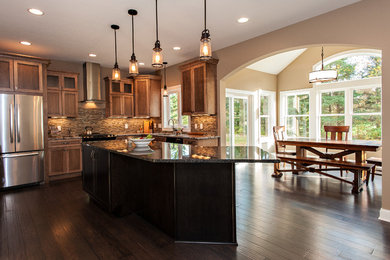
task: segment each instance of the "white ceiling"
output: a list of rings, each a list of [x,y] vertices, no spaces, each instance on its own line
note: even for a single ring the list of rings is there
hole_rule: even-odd
[[[0,0],[0,50],[15,52],[54,59],[79,62],[88,61],[96,62],[108,67],[113,66],[114,60],[113,32],[109,25],[116,24],[121,26],[118,35],[119,66],[126,69],[131,53],[131,18],[127,13],[127,9],[137,9],[139,13],[135,18],[135,26],[136,42],[135,51],[138,61],[146,63],[142,71],[150,70],[151,66],[152,50],[155,40],[155,29],[154,6],[155,0],[76,0]],[[207,4],[208,16],[208,27],[211,33],[213,51],[217,50],[298,22],[359,1],[358,0],[251,0],[208,0]],[[199,56],[199,42],[203,25],[203,0],[159,0],[159,12],[160,40],[165,60],[171,65]],[[40,17],[32,15],[27,12],[27,8],[37,8],[44,11],[45,15]],[[237,23],[237,19],[242,16],[248,17],[250,22],[243,24]],[[23,40],[32,42],[32,46],[24,46],[18,43]],[[94,58],[87,57],[90,52],[96,53],[98,57]],[[181,46],[181,51],[172,51],[173,46]]]
[[[306,48],[302,49],[299,49],[278,54],[269,57],[261,60],[250,65],[247,68],[259,71],[276,75],[280,73],[283,70],[292,62],[306,50]]]

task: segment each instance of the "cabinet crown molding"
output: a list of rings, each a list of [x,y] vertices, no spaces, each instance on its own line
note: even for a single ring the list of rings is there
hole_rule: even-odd
[[[203,64],[212,64],[217,65],[219,61],[219,59],[216,59],[212,58],[210,59],[205,61],[199,60],[192,61],[187,63],[180,66],[179,65],[180,70],[186,70],[192,67]]]

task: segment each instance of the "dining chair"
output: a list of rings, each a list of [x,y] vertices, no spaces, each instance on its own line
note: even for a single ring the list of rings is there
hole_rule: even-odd
[[[296,152],[291,150],[286,150],[286,146],[284,145],[280,145],[278,141],[281,140],[285,140],[287,136],[285,129],[285,126],[274,126],[273,129],[273,133],[275,144],[275,151],[276,155],[296,155]],[[286,163],[283,161],[282,161],[283,162],[283,166],[284,168]],[[294,169],[294,167],[295,166],[291,165],[292,169]]]
[[[348,135],[350,127],[348,126],[324,126],[324,128],[326,140],[348,140]],[[340,160],[345,160],[345,156],[341,156],[343,157],[339,157]],[[343,171],[341,168],[340,170],[340,174],[342,177],[343,173]],[[328,149],[326,149],[326,153],[329,154]]]

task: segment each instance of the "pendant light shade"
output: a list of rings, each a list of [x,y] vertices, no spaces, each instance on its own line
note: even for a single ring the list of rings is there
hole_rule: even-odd
[[[167,78],[166,73],[166,65],[168,64],[167,62],[163,62],[164,70],[164,81],[163,96],[164,98],[168,98],[167,86],[166,81]]]
[[[321,61],[321,70],[314,71],[309,73],[309,83],[317,83],[326,82],[330,81],[337,80],[338,73],[337,70],[324,70],[324,66],[323,59],[324,55],[323,48],[322,46]]]
[[[112,71],[112,80],[117,81],[119,81],[121,79],[120,70],[117,61],[117,41],[116,32],[120,27],[117,25],[111,25],[111,27],[114,31],[115,45],[115,62],[114,67]]]
[[[158,11],[157,0],[155,0],[156,6],[156,39],[155,46],[153,49],[152,66],[158,68],[162,68],[163,66],[163,61],[162,50],[160,46],[160,42],[158,38]]]
[[[202,32],[202,34],[200,42],[200,59],[203,60],[208,60],[212,58],[211,42],[210,35],[209,31],[206,26],[206,0],[204,0],[204,29]]]
[[[138,14],[138,12],[137,11],[133,9],[129,9],[128,12],[129,16],[130,14],[132,18],[132,53],[131,58],[129,62],[129,72],[130,76],[135,76],[139,74],[138,67],[138,62],[135,55],[134,48],[134,16]]]

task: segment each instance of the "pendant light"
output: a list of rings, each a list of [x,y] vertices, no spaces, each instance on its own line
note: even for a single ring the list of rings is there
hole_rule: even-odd
[[[324,65],[323,61],[324,55],[323,47],[322,46],[321,61],[321,70],[314,71],[309,73],[309,83],[318,83],[331,81],[336,80],[338,75],[337,70],[324,70]]]
[[[134,51],[134,16],[137,15],[138,12],[137,11],[133,9],[129,9],[128,12],[129,16],[130,14],[132,18],[132,53],[131,58],[129,62],[129,72],[130,76],[134,76],[138,75],[138,64]]]
[[[200,42],[200,59],[203,60],[208,60],[212,58],[211,42],[209,30],[206,27],[206,0],[204,0],[204,29],[202,32],[202,34]]]
[[[167,62],[163,62],[164,70],[164,82],[163,93],[163,97],[166,98],[168,97],[167,87],[166,80],[167,79],[166,72],[166,65],[168,64]]]
[[[153,51],[152,66],[158,68],[164,67],[163,66],[163,61],[162,50],[160,46],[160,42],[158,38],[158,15],[157,0],[155,0],[156,6],[156,37],[155,48],[154,46]]]
[[[110,27],[114,30],[115,44],[115,62],[114,67],[112,71],[112,80],[115,81],[119,81],[120,79],[120,70],[118,66],[117,59],[117,41],[116,32],[120,27],[117,25],[114,24]]]

